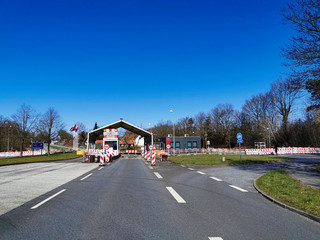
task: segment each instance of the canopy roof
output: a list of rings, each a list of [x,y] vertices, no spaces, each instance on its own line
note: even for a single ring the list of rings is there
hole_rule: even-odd
[[[122,127],[123,128],[129,131],[137,134],[143,137],[149,138],[151,137],[151,133],[143,129],[133,125],[123,120],[119,120],[119,121],[113,123],[99,128],[91,131],[88,133],[90,136],[90,138],[94,136],[95,137],[97,137],[103,134],[103,130],[106,129],[114,129]]]

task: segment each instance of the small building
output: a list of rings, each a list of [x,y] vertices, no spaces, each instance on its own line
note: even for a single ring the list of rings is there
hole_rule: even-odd
[[[200,149],[201,147],[201,137],[199,136],[188,136],[187,134],[184,136],[175,136],[175,148],[176,150],[183,149]],[[165,149],[165,147],[167,143],[167,139],[171,139],[170,140],[171,149],[174,149],[173,136],[170,134],[168,137],[160,138],[158,144],[161,147],[159,148]]]

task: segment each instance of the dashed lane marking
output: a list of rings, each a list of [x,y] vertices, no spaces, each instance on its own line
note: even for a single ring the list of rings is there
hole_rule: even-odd
[[[175,190],[171,187],[166,187],[167,189],[170,193],[175,199],[178,203],[186,203],[186,202]]]
[[[187,168],[190,170],[195,170],[192,168]]]
[[[31,208],[31,209],[35,209],[47,202],[57,196],[67,190],[65,189],[62,190],[48,198],[43,201],[32,207]]]
[[[223,238],[219,237],[209,237],[208,236],[209,240],[223,240]]]
[[[110,162],[106,164],[108,165],[112,164],[110,163]]]
[[[151,166],[147,166],[150,168],[148,169],[153,169],[153,167]]]
[[[197,171],[197,173],[204,175],[205,175],[205,173],[201,171]]]
[[[248,192],[248,191],[239,187],[233,185],[229,185],[229,186],[242,192]]]
[[[100,170],[104,168],[105,167],[101,167],[97,170]]]
[[[223,181],[221,179],[214,177],[209,177],[212,179],[216,181]]]
[[[82,178],[81,181],[84,180],[92,175],[92,173]]]
[[[162,179],[163,178],[158,172],[154,172],[154,174],[158,177],[156,178]]]
[[[184,165],[179,165],[182,167],[187,167]]]

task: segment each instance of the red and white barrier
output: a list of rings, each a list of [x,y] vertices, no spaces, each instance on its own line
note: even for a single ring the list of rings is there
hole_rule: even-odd
[[[154,167],[155,163],[155,157],[156,155],[154,151],[152,153],[152,160],[151,165],[153,165]]]
[[[146,161],[150,162],[151,158],[150,160],[150,151],[148,151],[148,160]]]
[[[104,154],[101,150],[100,155],[100,162],[99,166],[104,166],[105,165],[104,160]]]
[[[126,153],[138,153],[140,151],[136,150],[126,150]]]

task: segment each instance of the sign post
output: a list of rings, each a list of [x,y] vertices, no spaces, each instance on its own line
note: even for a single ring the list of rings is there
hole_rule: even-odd
[[[170,142],[171,144],[171,139],[169,138],[167,138],[166,141],[167,144],[166,147],[168,151],[168,156],[169,154],[169,150],[171,147]],[[170,148],[168,148],[168,146],[169,144]]]
[[[241,132],[240,134],[239,132],[237,135],[237,143],[239,143],[240,157],[240,163],[242,161],[241,156],[241,143],[243,143],[242,136]]]

